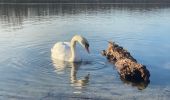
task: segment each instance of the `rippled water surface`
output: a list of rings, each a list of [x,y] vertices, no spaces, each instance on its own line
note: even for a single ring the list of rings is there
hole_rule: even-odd
[[[0,99],[4,100],[11,99],[15,100],[22,99],[34,100],[59,99],[67,100],[81,99],[107,100],[108,99],[140,99],[167,100],[170,96],[170,53],[169,55],[170,47],[170,5],[135,5],[93,4],[18,4],[20,5],[12,4],[1,4],[0,7]],[[108,40],[115,41],[131,52],[132,55],[142,64],[146,65],[151,75],[150,80],[150,84],[146,85],[145,87],[121,80],[119,75],[113,65],[108,62],[105,58],[100,55],[100,51],[107,48]],[[80,34],[86,37],[90,43],[90,49],[91,53],[90,62],[72,63],[51,60],[51,49],[54,44],[59,41],[69,41],[76,34]]]

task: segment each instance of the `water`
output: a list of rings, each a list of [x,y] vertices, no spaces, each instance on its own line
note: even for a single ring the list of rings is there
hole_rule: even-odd
[[[63,99],[92,99],[96,100],[119,99],[140,99],[167,100],[170,96],[170,82],[169,78],[170,64],[170,57],[169,53],[170,47],[170,28],[169,30],[170,22],[170,5],[134,5],[126,4],[128,5],[104,4],[17,4],[1,4],[0,7],[0,98],[4,100],[11,99],[15,100],[22,99],[30,100]],[[133,56],[142,64],[146,65],[151,74],[150,83],[145,88],[141,86],[136,86],[133,84],[122,81],[113,65],[108,62],[104,57],[100,56],[100,51],[107,48],[108,40],[114,41],[130,51]],[[61,62],[57,63],[51,59],[51,54],[50,50],[57,41],[68,41],[76,34],[80,34],[86,37],[90,43],[90,49],[92,57],[90,62],[74,63]]]

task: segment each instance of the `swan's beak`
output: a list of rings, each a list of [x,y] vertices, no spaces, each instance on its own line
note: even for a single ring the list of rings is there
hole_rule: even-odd
[[[89,53],[90,53],[89,49],[90,48],[86,47],[86,51]]]
[[[89,48],[89,44],[87,43],[85,43],[85,48],[88,53],[90,53]]]

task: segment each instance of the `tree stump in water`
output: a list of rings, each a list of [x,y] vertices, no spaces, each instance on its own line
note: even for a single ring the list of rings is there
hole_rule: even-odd
[[[115,64],[116,70],[117,68],[119,75],[120,73],[120,77],[126,80],[133,82],[143,82],[147,84],[151,81],[149,81],[150,74],[148,70],[146,69],[145,65],[139,64],[136,59],[133,58],[128,51],[124,49],[124,48],[113,42],[109,42],[109,44],[107,50],[103,50],[102,53],[102,55],[106,56],[108,60],[114,64]]]

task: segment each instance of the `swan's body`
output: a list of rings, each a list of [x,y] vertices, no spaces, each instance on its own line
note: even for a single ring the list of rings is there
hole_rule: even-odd
[[[71,42],[57,42],[53,47],[51,50],[51,55],[53,59],[56,59],[64,61],[75,62],[80,62],[82,58],[80,55],[78,50],[76,50],[76,45],[77,41],[79,43],[89,52],[88,47],[89,47],[89,43],[88,42],[84,37],[77,35],[76,35],[72,38]]]
[[[53,47],[51,50],[52,58],[63,61],[70,61],[71,63],[72,54],[71,53],[70,42],[57,42]],[[79,55],[78,51],[75,50],[75,54],[74,61],[81,61],[81,57]]]

